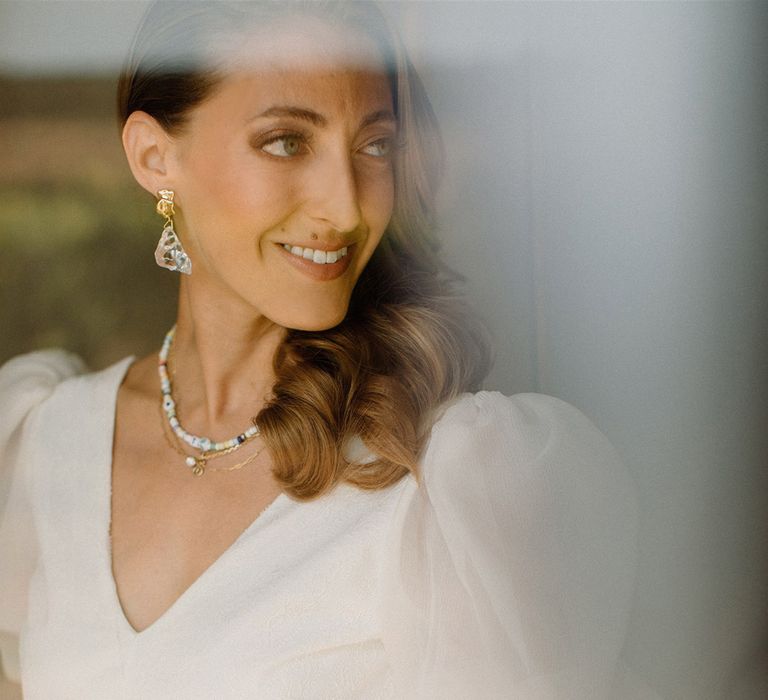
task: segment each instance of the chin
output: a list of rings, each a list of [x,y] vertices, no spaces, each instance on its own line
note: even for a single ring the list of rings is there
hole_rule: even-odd
[[[318,313],[318,309],[308,309],[305,313],[299,314],[292,314],[290,318],[285,318],[283,322],[277,321],[279,324],[288,329],[312,332],[319,332],[331,329],[341,323],[347,315],[348,305],[322,313]]]

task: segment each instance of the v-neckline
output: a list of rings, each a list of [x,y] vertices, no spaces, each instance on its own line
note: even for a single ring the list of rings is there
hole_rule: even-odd
[[[106,465],[105,486],[101,493],[106,500],[106,505],[100,511],[105,514],[105,522],[100,523],[106,544],[105,567],[111,606],[123,631],[131,637],[137,639],[147,635],[162,627],[208,578],[214,574],[250,534],[266,520],[265,516],[278,510],[284,505],[292,501],[283,491],[265,507],[259,513],[228,547],[219,554],[173,601],[167,608],[147,626],[139,630],[135,628],[127,618],[118,590],[117,582],[114,575],[112,544],[112,490],[117,411],[119,391],[135,358],[132,354],[113,366],[115,373],[109,394],[109,405],[103,408],[105,415],[111,407],[111,420],[107,421],[106,437],[102,450],[102,459],[97,463]]]

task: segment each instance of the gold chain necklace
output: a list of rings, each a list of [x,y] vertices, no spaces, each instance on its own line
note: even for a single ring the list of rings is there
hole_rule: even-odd
[[[225,450],[207,452],[203,451],[199,457],[192,456],[182,450],[170,439],[176,435],[169,435],[169,430],[162,409],[160,405],[160,416],[163,429],[163,435],[168,445],[176,452],[186,458],[185,462],[195,476],[201,476],[207,471],[219,472],[224,471],[235,471],[251,463],[260,455],[264,448],[263,446],[245,460],[235,465],[228,467],[210,467],[207,463],[211,460],[228,454],[242,447],[242,445],[237,445]]]

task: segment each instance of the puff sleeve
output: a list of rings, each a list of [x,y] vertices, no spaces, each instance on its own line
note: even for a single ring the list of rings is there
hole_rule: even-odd
[[[636,555],[637,506],[633,482],[613,447],[583,413],[564,401],[541,394],[518,394],[509,398],[495,391],[463,395],[447,407],[434,426],[421,463],[422,483],[402,495],[386,547],[383,599],[382,637],[401,698],[508,698],[516,700],[621,700],[658,697],[634,682],[620,660],[632,596]]]
[[[36,548],[29,492],[29,470],[25,468],[24,446],[29,440],[45,438],[39,429],[35,430],[31,424],[35,410],[49,397],[59,383],[71,376],[85,371],[85,366],[79,356],[57,349],[38,351],[15,357],[0,367],[0,650],[6,675],[16,677],[15,640],[25,616],[27,586],[35,566]]]

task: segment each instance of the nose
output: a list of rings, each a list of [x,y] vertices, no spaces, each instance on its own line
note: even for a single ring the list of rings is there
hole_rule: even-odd
[[[350,153],[334,153],[318,160],[318,167],[312,172],[313,188],[312,203],[310,213],[315,222],[323,229],[332,229],[337,232],[351,232],[358,228],[362,220],[357,179]]]

